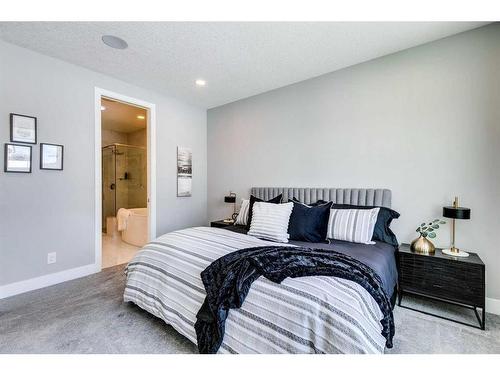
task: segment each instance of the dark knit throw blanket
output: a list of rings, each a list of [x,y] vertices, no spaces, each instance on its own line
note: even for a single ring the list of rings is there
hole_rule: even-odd
[[[201,274],[207,295],[204,302],[197,315],[197,320],[195,324],[199,353],[216,353],[223,341],[225,329],[225,323],[229,309],[241,307],[254,281],[262,276],[276,283],[280,283],[288,277],[323,276],[332,276],[354,281],[366,289],[378,304],[383,315],[381,322],[383,327],[382,334],[386,339],[386,347],[391,348],[395,329],[390,299],[383,290],[380,278],[372,269],[351,257],[331,250],[315,249],[300,247],[265,246],[244,249],[230,253],[218,259],[208,266]]]

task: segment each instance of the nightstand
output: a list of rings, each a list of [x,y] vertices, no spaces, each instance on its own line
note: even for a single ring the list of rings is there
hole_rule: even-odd
[[[425,255],[412,252],[408,244],[402,244],[399,248],[398,256],[399,286],[399,294],[398,305],[402,307],[484,330],[485,326],[485,265],[476,253],[469,253],[469,257],[463,258],[453,257],[443,254],[440,248],[436,250],[434,255]],[[479,323],[479,327],[471,324],[448,318],[401,305],[403,296],[411,294],[460,306],[474,310],[477,319]],[[479,316],[478,307],[482,310]]]
[[[234,222],[227,222],[223,220],[219,220],[217,221],[212,221],[210,224],[211,227],[222,228],[234,225]]]

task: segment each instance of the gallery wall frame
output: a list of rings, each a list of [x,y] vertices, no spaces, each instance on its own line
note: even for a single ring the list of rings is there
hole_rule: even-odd
[[[40,143],[40,169],[45,170],[56,170],[63,171],[64,151],[64,146],[59,144],[45,143]]]
[[[28,145],[24,145],[8,143],[5,143],[4,148],[4,172],[9,173],[32,173],[32,147]]]
[[[27,144],[37,144],[37,118],[32,116],[25,115],[14,113],[10,113],[10,140],[11,142]]]

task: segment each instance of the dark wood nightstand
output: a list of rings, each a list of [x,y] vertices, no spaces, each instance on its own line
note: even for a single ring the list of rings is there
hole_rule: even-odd
[[[476,253],[470,253],[469,257],[463,258],[453,257],[443,254],[441,249],[436,249],[435,255],[425,255],[412,252],[408,244],[402,244],[399,248],[398,256],[399,280],[399,294],[398,305],[402,307],[477,328],[485,329],[485,265]],[[405,294],[411,294],[449,303],[474,310],[477,319],[480,327],[463,322],[419,310],[406,306],[402,306],[401,302]],[[477,308],[481,308],[481,317],[479,313]]]
[[[210,224],[211,227],[222,228],[234,225],[234,222],[227,222],[223,220],[219,220],[217,221],[212,221]]]

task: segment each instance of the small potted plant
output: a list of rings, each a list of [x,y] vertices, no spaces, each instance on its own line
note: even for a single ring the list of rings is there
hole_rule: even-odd
[[[447,223],[439,219],[435,219],[431,222],[427,223],[422,223],[416,230],[417,234],[418,232],[420,236],[411,243],[411,250],[423,254],[435,254],[435,246],[428,238],[436,238],[436,233],[435,231],[439,229],[441,224],[442,225]]]

